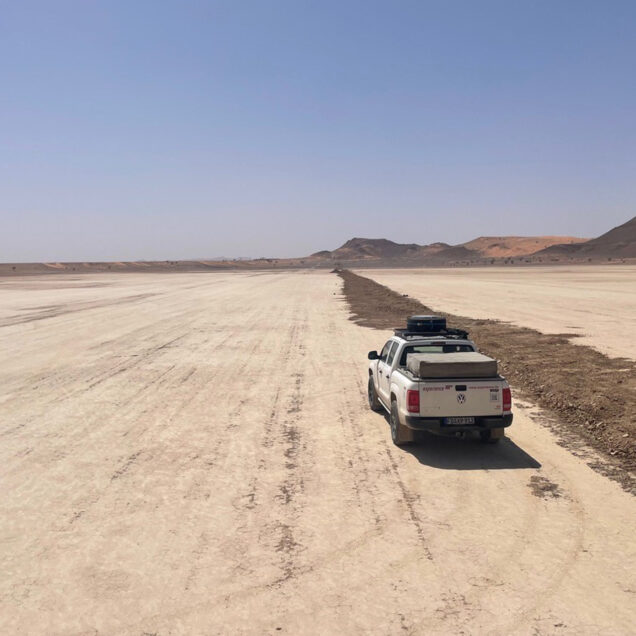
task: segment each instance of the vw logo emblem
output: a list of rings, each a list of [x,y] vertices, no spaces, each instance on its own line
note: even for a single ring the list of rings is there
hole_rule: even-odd
[[[457,400],[459,404],[463,404],[465,402],[466,398],[465,394],[463,393],[458,393],[457,396]]]

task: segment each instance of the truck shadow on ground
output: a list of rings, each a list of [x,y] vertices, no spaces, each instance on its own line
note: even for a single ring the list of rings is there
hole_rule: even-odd
[[[476,439],[468,438],[462,439],[434,435],[426,433],[419,433],[414,444],[400,448],[416,457],[421,464],[436,468],[454,470],[486,470],[509,469],[536,469],[542,467],[539,462],[507,437],[500,440],[498,444],[485,444]]]

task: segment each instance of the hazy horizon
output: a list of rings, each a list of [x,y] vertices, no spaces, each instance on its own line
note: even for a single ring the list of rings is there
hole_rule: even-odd
[[[636,128],[632,122],[636,108],[636,41],[632,36],[636,7],[633,2],[453,2],[326,2],[266,2],[17,3],[0,7],[0,69],[5,96],[0,104],[0,217],[0,262],[150,260],[228,257],[293,257],[336,248],[352,237],[385,238],[402,243],[461,243],[483,235],[554,235],[594,237],[634,217],[636,206]]]

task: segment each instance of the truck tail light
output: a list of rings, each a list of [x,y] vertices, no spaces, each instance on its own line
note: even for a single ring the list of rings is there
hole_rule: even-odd
[[[503,388],[502,395],[502,407],[503,411],[511,411],[511,388]]]
[[[419,413],[420,409],[420,398],[418,390],[407,390],[407,411],[410,413]]]

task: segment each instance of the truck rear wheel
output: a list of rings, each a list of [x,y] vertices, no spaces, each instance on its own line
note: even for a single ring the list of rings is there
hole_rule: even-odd
[[[370,375],[368,385],[368,396],[369,406],[371,410],[378,412],[382,410],[382,406],[377,395],[374,384],[373,377]]]
[[[391,435],[393,443],[398,446],[403,446],[413,442],[413,435],[412,431],[400,423],[397,403],[394,399],[391,404],[390,421],[391,431]]]
[[[492,444],[497,444],[505,435],[505,428],[494,428],[480,432],[480,438],[482,442]]]

